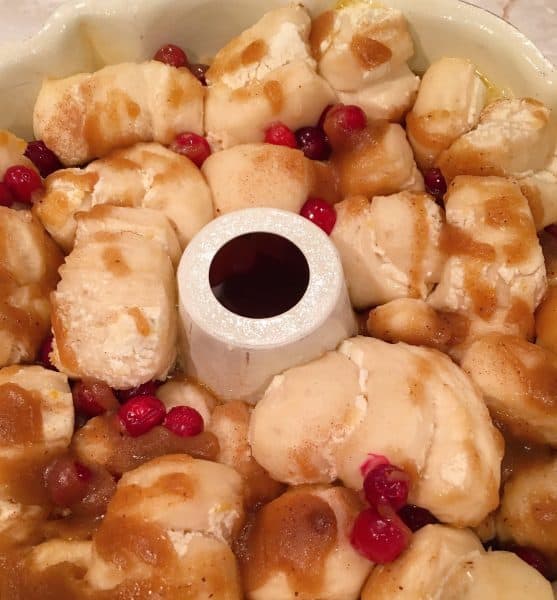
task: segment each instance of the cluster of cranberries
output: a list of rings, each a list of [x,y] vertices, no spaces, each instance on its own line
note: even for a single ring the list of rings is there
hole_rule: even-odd
[[[407,504],[410,482],[408,475],[400,468],[391,464],[385,457],[371,454],[369,459],[363,464],[361,468],[364,479],[363,491],[369,506],[358,515],[354,524],[351,535],[352,546],[361,554],[375,563],[384,564],[394,561],[406,548],[410,541],[412,532],[427,524],[436,522],[435,518],[427,511]]]
[[[316,126],[307,126],[294,131],[281,122],[274,123],[265,131],[265,142],[302,150],[307,158],[321,161],[328,160],[339,137],[345,137],[367,126],[367,118],[362,109],[356,106],[348,106],[341,104],[327,106],[323,112]]]
[[[327,160],[337,144],[341,145],[355,133],[364,129],[367,125],[367,118],[363,110],[356,106],[339,104],[326,106],[316,127],[304,127],[294,132],[281,122],[272,124],[265,132],[265,142],[302,150],[307,158],[314,160]],[[299,213],[322,229],[329,236],[336,224],[336,213],[331,204],[321,198],[309,197]]]
[[[190,63],[186,52],[178,46],[173,44],[168,44],[161,47],[156,53],[153,59],[158,61],[177,68],[187,68],[203,85],[207,85],[205,76],[209,66],[202,63]]]
[[[37,140],[28,144],[24,155],[31,160],[39,172],[23,165],[16,165],[7,169],[3,179],[0,183],[0,206],[11,207],[15,202],[28,205],[32,204],[34,193],[43,187],[41,176],[46,177],[63,166],[58,158],[46,145],[43,141]]]
[[[177,436],[184,437],[191,437],[200,434],[204,428],[203,417],[194,409],[187,406],[178,406],[173,408],[167,413],[165,406],[156,396],[151,395],[133,396],[123,404],[118,411],[119,420],[123,427],[130,436],[137,437],[148,432],[156,426],[162,425]]]
[[[178,406],[173,408],[167,413],[165,406],[155,395],[158,385],[154,380],[131,389],[115,391],[110,388],[106,383],[94,380],[83,380],[73,385],[72,394],[75,408],[77,413],[87,418],[103,415],[108,412],[117,412],[120,423],[124,430],[132,437],[137,437],[148,432],[156,426],[162,425],[175,434],[181,437],[188,437],[200,434],[204,428],[204,422],[199,412],[189,406]]]
[[[174,434],[181,437],[196,436],[204,431],[203,417],[193,408],[186,406],[176,406],[167,412],[165,406],[155,395],[159,386],[159,382],[151,381],[127,390],[114,390],[103,381],[85,379],[75,383],[72,388],[72,395],[77,422],[83,424],[89,419],[110,413],[116,414],[123,431],[132,437],[137,437],[149,432],[156,426],[162,425]],[[63,456],[56,459],[50,464],[45,473],[45,487],[51,502],[61,508],[75,507],[79,503],[84,502],[104,487],[109,488],[114,485],[113,477],[107,472],[94,471],[70,456]],[[50,335],[43,343],[38,355],[38,362],[47,368],[56,370],[50,359],[53,339]]]

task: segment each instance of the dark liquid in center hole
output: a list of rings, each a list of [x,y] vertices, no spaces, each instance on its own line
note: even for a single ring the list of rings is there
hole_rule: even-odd
[[[214,295],[222,305],[230,311],[240,316],[257,319],[268,318],[279,315],[293,308],[302,298],[309,284],[309,269],[306,259],[298,247],[288,240],[275,234],[257,232],[239,236],[223,246],[215,256],[211,265],[209,276]]]

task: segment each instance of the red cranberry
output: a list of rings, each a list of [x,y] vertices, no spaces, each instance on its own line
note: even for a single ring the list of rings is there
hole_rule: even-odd
[[[282,123],[278,122],[271,125],[265,132],[265,142],[276,145],[285,146],[292,148],[297,148],[297,144],[296,137],[293,131]]]
[[[206,74],[209,68],[209,65],[201,63],[190,64],[189,69],[194,76],[199,80],[202,85],[206,86],[207,84],[206,78]]]
[[[164,405],[159,399],[154,396],[138,396],[132,398],[120,407],[118,414],[121,423],[129,435],[133,437],[137,437],[148,432],[156,426],[162,424],[165,418],[166,412]]]
[[[84,465],[76,461],[74,464],[77,476],[80,480],[86,482],[90,481],[92,477],[92,473],[90,469]]]
[[[330,235],[335,225],[337,216],[334,207],[323,199],[310,197],[301,208],[300,214],[304,217],[312,222],[323,230],[328,235]]]
[[[429,194],[433,196],[438,200],[442,200],[447,190],[447,185],[444,177],[440,169],[436,168],[428,169],[424,174],[424,179],[426,190]]]
[[[178,406],[171,409],[168,413],[164,421],[164,426],[173,433],[181,437],[190,437],[195,436],[203,432],[204,428],[204,422],[202,417],[198,411],[191,407],[187,406]]]
[[[351,105],[337,104],[330,109],[325,116],[323,126],[325,133],[332,142],[333,146],[342,144],[351,136],[357,132],[366,128],[367,124],[367,118],[363,110],[357,106]]]
[[[539,571],[545,578],[550,579],[551,571],[547,560],[545,556],[534,548],[523,546],[514,546],[509,549],[509,551],[513,552],[532,567]]]
[[[323,130],[324,126],[325,120],[328,114],[333,107],[335,105],[329,104],[323,111],[319,119],[317,126],[318,128]]]
[[[387,465],[391,463],[385,456],[371,453],[369,453],[368,457],[360,467],[360,471],[364,479],[368,473],[377,467],[381,465]],[[367,312],[366,317],[367,319]]]
[[[204,162],[211,154],[211,149],[209,144],[205,138],[194,133],[185,132],[177,135],[170,148],[175,152],[183,155],[190,159],[196,166],[200,168]]]
[[[0,206],[11,207],[14,202],[15,202],[14,198],[12,194],[4,182],[0,182]]]
[[[188,59],[186,54],[183,49],[173,44],[170,44],[160,47],[153,59],[158,61],[177,68],[188,66]]]
[[[111,388],[105,383],[101,381],[90,379],[86,379],[75,384],[72,389],[72,395],[76,411],[82,415],[90,418],[101,415],[110,410],[115,410],[119,407],[118,402]]]
[[[124,402],[135,396],[155,396],[159,386],[158,382],[152,380],[145,383],[130,389],[122,390],[116,390],[115,393],[118,399],[122,402]]]
[[[34,192],[42,188],[42,181],[38,173],[27,167],[19,165],[8,168],[4,176],[4,184],[6,185],[16,201],[23,203],[31,204],[32,200],[32,196]]]
[[[366,499],[372,506],[389,505],[396,511],[406,505],[410,484],[410,480],[407,474],[403,470],[393,465],[387,464],[383,464],[370,471],[365,477],[363,486]]]
[[[51,500],[55,505],[62,507],[69,507],[81,501],[86,495],[88,491],[88,484],[92,476],[92,472],[84,465],[75,461],[69,457],[62,457],[57,459],[47,468],[46,475],[46,484],[48,493]]]
[[[548,226],[545,228],[545,231],[557,238],[557,224],[553,224]],[[0,202],[1,204],[1,199]]]
[[[62,168],[63,166],[54,152],[48,148],[44,142],[40,140],[36,141],[28,142],[28,144],[24,155],[32,161],[39,171],[42,177],[45,178],[52,173]]]
[[[426,509],[410,504],[403,507],[398,513],[402,520],[412,532],[415,532],[427,525],[439,523],[435,516]]]
[[[49,335],[43,342],[39,350],[38,356],[38,360],[40,364],[46,368],[53,370],[56,370],[50,358],[53,348],[53,336]]]
[[[373,562],[380,564],[385,564],[394,561],[408,546],[412,533],[393,511],[379,511],[375,508],[369,508],[362,511],[358,516],[354,524],[351,535],[352,546],[361,554]]]
[[[327,137],[322,129],[315,127],[305,127],[296,131],[296,138],[298,147],[303,151],[305,156],[312,160],[319,160],[323,161],[329,159],[331,152],[331,147],[327,138]]]

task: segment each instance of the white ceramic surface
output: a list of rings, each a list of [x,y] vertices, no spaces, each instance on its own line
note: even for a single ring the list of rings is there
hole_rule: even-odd
[[[471,3],[484,8],[511,22],[530,38],[554,64],[557,64],[557,0],[471,0]],[[12,0],[0,0],[0,46],[24,39],[34,34],[41,28],[48,17],[53,11],[67,0],[20,0],[16,3]]]
[[[105,64],[151,57],[160,45],[171,40],[184,46],[194,59],[210,56],[236,33],[251,24],[269,8],[287,3],[287,0],[84,0],[73,0],[59,9],[36,37],[20,44],[8,44],[0,48],[0,127],[11,129],[24,137],[32,137],[31,118],[33,105],[43,76],[58,77],[95,69]],[[383,0],[384,4],[400,7],[408,17],[416,40],[417,52],[414,66],[422,70],[430,60],[447,55],[467,56],[477,63],[481,71],[500,87],[510,88],[518,95],[534,96],[544,101],[557,111],[557,78],[555,69],[539,52],[532,43],[514,28],[492,14],[456,0]],[[316,13],[335,4],[334,0],[307,0],[306,5]]]
[[[347,291],[339,255],[327,235],[309,221],[293,213],[276,209],[256,208],[233,212],[214,220],[195,236],[184,253],[177,273],[181,324],[182,351],[187,372],[203,382],[222,400],[240,399],[255,402],[274,376],[291,367],[308,362],[337,347],[341,341],[355,335],[357,328]],[[226,243],[239,236],[255,232],[273,233],[289,240],[301,250],[308,264],[310,276],[308,287],[303,297],[292,309],[275,317],[264,319],[250,319],[231,313],[218,302],[209,284],[209,272],[214,256]]]

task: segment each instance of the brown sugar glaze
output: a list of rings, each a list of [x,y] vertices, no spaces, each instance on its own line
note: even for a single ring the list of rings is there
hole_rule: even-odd
[[[200,588],[209,580],[212,584],[219,576],[210,566],[202,571],[202,579],[197,586],[190,581],[181,585],[173,583],[182,581],[180,560],[168,536],[160,526],[137,519],[126,517],[117,517],[109,515],[97,533],[94,539],[96,551],[103,560],[126,574],[137,572],[140,568],[145,581],[124,582],[112,593],[107,593],[107,597],[124,599],[153,597],[174,600],[202,598],[211,596],[202,596]],[[222,585],[226,584],[222,577]]]
[[[141,116],[141,107],[125,93],[118,89],[109,90],[106,98],[101,102],[94,102],[94,90],[91,83],[87,82],[81,86],[84,98],[89,107],[83,117],[81,130],[78,135],[84,139],[87,145],[88,153],[93,156],[103,156],[116,147],[128,147],[142,141],[141,133],[134,131],[131,127],[127,129],[121,127],[122,118],[132,123]],[[67,106],[70,107],[71,99]]]
[[[525,470],[539,464],[543,464],[556,454],[549,446],[526,441],[515,437],[501,421],[494,419],[494,423],[503,435],[505,442],[505,452],[501,469],[502,479],[502,485],[512,476],[514,472]]]
[[[471,257],[488,262],[494,261],[496,255],[493,247],[488,244],[476,241],[473,237],[464,230],[456,226],[447,223],[444,227],[442,232],[440,245],[443,252],[448,255],[459,255]]]
[[[532,405],[550,415],[557,415],[557,358],[537,346],[529,344],[525,341],[508,336],[504,336],[499,343],[499,348],[504,352],[505,360],[512,368],[518,377],[522,387],[521,394],[525,402]],[[524,351],[526,360],[522,360],[518,351]]]
[[[493,176],[497,176],[504,177],[506,174],[497,163],[497,161],[491,159],[489,153],[484,153],[480,156],[477,149],[468,143],[467,145],[459,147],[458,155],[451,153],[451,148],[442,152],[436,162],[436,166],[440,168],[447,182],[450,183],[459,175],[471,175],[484,177]]]
[[[475,314],[483,320],[491,320],[498,309],[504,309],[504,324],[516,327],[516,333],[532,339],[534,331],[534,321],[533,312],[526,302],[520,298],[500,298],[494,280],[485,274],[485,269],[497,261],[508,267],[519,264],[528,259],[532,243],[536,238],[535,227],[529,214],[524,211],[524,199],[518,187],[509,182],[503,189],[499,189],[486,200],[478,217],[490,228],[504,232],[513,241],[497,247],[477,240],[467,231],[451,224],[444,225],[441,240],[441,249],[446,256],[463,256],[465,289],[470,298]]]
[[[388,195],[399,191],[399,182],[388,166],[381,144],[389,128],[389,123],[385,121],[375,121],[368,124],[366,128],[353,134],[342,144],[333,144],[334,150],[331,157],[331,164],[338,175],[338,185],[340,194],[344,197],[351,196],[365,196],[370,198],[376,195]],[[370,164],[380,165],[381,168],[369,169]]]
[[[27,505],[40,506],[48,513],[54,510],[48,493],[47,472],[56,459],[62,458],[67,453],[63,446],[46,445],[43,438],[42,404],[40,395],[12,384],[0,385],[0,436],[3,446],[0,450],[0,484],[11,500]],[[97,517],[103,513],[115,489],[113,478],[101,469],[96,469],[92,474],[87,494],[78,506],[72,506],[73,514]],[[76,460],[70,456],[70,461]]]
[[[46,452],[42,444],[42,424],[39,397],[13,385],[3,385],[0,391],[8,401],[0,406],[0,432],[13,441],[35,445],[25,447],[23,455],[1,471],[5,478],[13,472],[13,485],[10,491],[15,499],[25,503],[43,505],[44,517],[39,516],[27,543],[37,544],[49,539],[76,540],[95,540],[97,551],[104,559],[125,569],[135,560],[155,569],[157,574],[142,581],[127,581],[113,590],[105,592],[92,591],[84,580],[85,570],[68,563],[59,564],[42,571],[35,570],[28,557],[31,548],[18,544],[7,535],[0,536],[0,599],[5,600],[38,600],[68,598],[74,600],[103,599],[110,600],[140,600],[157,592],[167,600],[196,599],[205,587],[205,583],[190,582],[185,586],[172,584],[172,574],[178,571],[178,558],[166,534],[156,525],[113,516],[119,505],[117,495],[111,505],[111,513],[102,519],[116,490],[114,478],[102,467],[89,464],[92,474],[87,495],[77,504],[71,506],[71,516],[66,517],[50,504],[45,484],[45,471],[55,458],[62,456],[66,451]],[[114,414],[96,419],[105,424],[107,432],[120,442],[106,466],[121,472],[132,469],[153,457],[178,452],[187,452],[198,457],[214,460],[218,453],[218,443],[213,435],[207,432],[192,438],[181,438],[160,427],[137,439],[122,435]],[[173,475],[160,479],[166,490],[178,488],[181,493],[193,484]],[[119,500],[124,508],[134,501],[134,486]],[[203,571],[209,587],[222,578],[221,574]],[[145,490],[140,490],[140,495],[143,499]]]
[[[50,293],[55,287],[59,279],[58,268],[63,261],[63,255],[35,218],[31,216],[28,226],[44,265],[42,272],[38,278],[31,279],[28,270],[15,272],[10,260],[10,248],[18,247],[18,242],[11,230],[10,223],[12,218],[16,218],[16,212],[6,208],[1,209],[11,215],[7,220],[0,219],[0,332],[6,332],[11,340],[24,349],[24,360],[32,360],[49,330],[49,311],[48,298]],[[24,288],[29,299],[24,305],[14,299],[16,294]]]
[[[515,298],[512,303],[505,317],[505,324],[509,325],[513,325],[517,327],[517,334],[525,339],[532,340],[535,336],[535,317],[527,303],[523,300],[519,298]]]
[[[135,563],[139,561],[152,568],[167,569],[177,568],[177,556],[170,540],[161,527],[142,520],[129,517],[119,517],[113,516],[107,516],[94,537],[95,548],[101,558],[106,562],[111,563],[124,572],[133,568]]]
[[[427,304],[422,312],[418,313],[401,322],[394,307],[381,307],[362,316],[360,335],[368,335],[392,343],[402,342],[412,345],[429,347],[445,352],[465,341],[469,333],[470,321],[465,315],[435,310]]]
[[[311,175],[312,184],[308,196],[312,197],[321,198],[333,204],[342,200],[337,188],[338,184],[335,172],[328,163],[316,161],[311,161],[312,172]]]
[[[116,277],[124,277],[130,274],[131,270],[124,258],[120,249],[116,246],[109,246],[103,250],[102,258],[104,266],[104,268]]]
[[[234,101],[247,101],[253,98],[262,97],[269,103],[272,115],[279,115],[284,108],[285,98],[283,87],[280,81],[272,79],[263,83],[257,81],[253,81],[240,88],[232,90],[231,97]]]
[[[426,258],[428,241],[430,230],[427,215],[426,205],[427,197],[421,194],[412,194],[410,201],[415,217],[413,236],[412,267],[409,274],[410,278],[409,292],[409,296],[415,298],[421,298],[420,287],[424,277],[425,262]]]
[[[301,489],[291,491],[265,506],[250,519],[238,541],[235,549],[239,560],[246,592],[253,591],[264,585],[275,573],[282,572],[286,575],[291,587],[305,597],[311,597],[312,592],[318,591],[325,575],[325,561],[337,542],[338,533],[336,516],[327,502],[307,490]]]
[[[364,70],[372,70],[389,61],[392,57],[392,52],[389,47],[370,37],[362,35],[355,35],[352,39],[350,47],[352,53]]]
[[[261,39],[257,39],[245,46],[243,40],[237,39],[229,44],[226,49],[221,50],[216,57],[206,74],[207,80],[212,82],[221,79],[224,75],[232,73],[242,68],[258,62],[266,55],[269,49],[267,43]]]
[[[142,501],[146,501],[157,498],[160,494],[175,494],[185,500],[195,497],[196,480],[189,476],[183,473],[173,473],[159,477],[156,484],[148,487],[132,484],[128,484],[124,487],[120,488],[111,503],[110,510],[112,514],[126,515],[126,510],[131,506],[136,506]]]
[[[34,356],[37,348],[48,333],[48,327],[40,316],[32,309],[24,309],[14,306],[5,300],[15,290],[13,287],[4,285],[0,281],[0,292],[2,300],[0,300],[0,330],[7,332],[17,345],[23,347],[27,355]]]
[[[480,318],[489,319],[497,307],[496,291],[490,282],[486,280],[481,271],[484,264],[493,262],[497,256],[492,246],[475,240],[472,236],[463,229],[447,223],[443,228],[440,243],[441,251],[447,256],[463,256],[472,260],[467,262],[467,267],[465,271],[465,287],[471,298],[474,311]]]
[[[309,40],[311,53],[313,57],[317,61],[321,59],[323,53],[321,48],[322,44],[328,40],[333,31],[335,16],[334,11],[326,11],[313,20]]]
[[[280,114],[284,107],[284,95],[282,87],[279,81],[274,80],[270,80],[263,85],[263,92],[265,96],[269,102],[271,106],[272,112],[275,115]]]
[[[60,305],[55,299],[55,295],[52,295],[52,312],[51,316],[52,324],[52,331],[56,342],[56,346],[60,361],[66,371],[73,372],[79,372],[79,365],[77,356],[71,345],[68,342],[68,332],[64,323],[64,319],[59,317],[60,311]]]
[[[88,600],[94,597],[85,587],[83,579],[86,570],[66,563],[48,569],[40,574],[32,575],[30,570],[27,566],[29,551],[14,549],[4,551],[0,550],[0,599],[5,600],[59,600],[63,599],[80,600]]]
[[[26,504],[43,504],[47,502],[46,491],[43,480],[43,473],[47,465],[58,455],[59,451],[48,448],[43,444],[43,427],[40,396],[36,393],[31,392],[13,384],[0,385],[0,438],[2,446],[2,456],[0,456],[0,485],[14,501]]]
[[[219,451],[218,441],[212,433],[205,432],[193,437],[180,437],[163,427],[156,427],[146,434],[136,438],[123,434],[116,415],[109,414],[90,420],[88,426],[76,431],[69,455],[93,469],[93,479],[90,492],[82,501],[80,507],[74,507],[74,514],[99,516],[98,506],[105,507],[114,492],[113,479],[105,473],[104,468],[115,475],[120,475],[154,458],[168,454],[181,453],[208,460],[215,460]],[[47,510],[51,509],[45,483],[45,470],[56,459],[68,453],[64,447],[46,447],[43,442],[41,399],[37,394],[12,384],[0,385],[0,438],[7,446],[9,453],[0,457],[0,483],[8,489],[12,500],[31,505],[44,505]],[[105,463],[98,465],[93,462],[87,446],[81,451],[80,442],[84,437],[86,441],[103,443],[110,449]]]
[[[193,83],[178,78],[172,77],[170,81],[167,96],[168,104],[175,109],[179,109],[180,107],[185,105],[192,100],[195,99],[199,92],[197,88],[197,82]],[[168,141],[171,141],[174,137],[174,131],[171,125],[169,124],[163,137]]]
[[[505,228],[514,238],[513,243],[504,245],[502,251],[508,264],[512,265],[524,261],[528,255],[529,247],[526,241],[535,238],[536,234],[535,226],[530,215],[522,209],[524,205],[522,196],[517,188],[513,193],[498,194],[489,199],[485,206],[485,223],[495,229]]]
[[[431,122],[437,123],[442,121],[446,121],[450,124],[451,113],[447,110],[433,110],[426,114],[418,116],[411,110],[406,116],[406,123],[408,132],[416,142],[429,148],[434,158],[443,150],[448,147],[455,139],[454,135],[446,131],[433,133],[429,124]],[[433,167],[434,159],[431,157],[420,163],[420,167],[425,168]]]
[[[108,449],[108,455],[102,464],[112,473],[118,476],[152,459],[168,454],[184,453],[196,458],[208,460],[215,460],[219,450],[218,441],[212,433],[205,432],[193,437],[179,437],[163,427],[155,427],[147,433],[138,437],[131,437],[123,433],[116,415],[105,415],[92,419],[88,425],[77,432],[72,443],[74,451],[80,460],[87,461],[88,443],[101,443],[103,447]]]
[[[151,327],[149,322],[140,308],[136,307],[128,308],[128,314],[131,316],[135,323],[137,331],[144,337],[148,336],[151,332]]]
[[[2,384],[0,388],[0,396],[2,400],[0,404],[0,439],[3,445],[22,444],[39,442],[43,440],[43,427],[40,395],[14,384]]]
[[[133,564],[143,570],[142,579],[130,577],[113,589],[104,591],[93,589],[85,579],[86,568],[66,562],[41,571],[31,567],[28,550],[17,549],[3,552],[0,548],[0,599],[8,600],[143,600],[150,598],[161,600],[198,600],[202,598],[218,598],[224,600],[240,597],[240,591],[235,594],[230,591],[231,584],[220,570],[220,564],[207,556],[201,556],[202,570],[196,569],[187,578],[181,577],[179,560],[168,537],[160,527],[143,522],[123,519],[127,522],[110,522],[111,528],[100,529],[95,540],[97,549],[103,558],[125,567]]]

